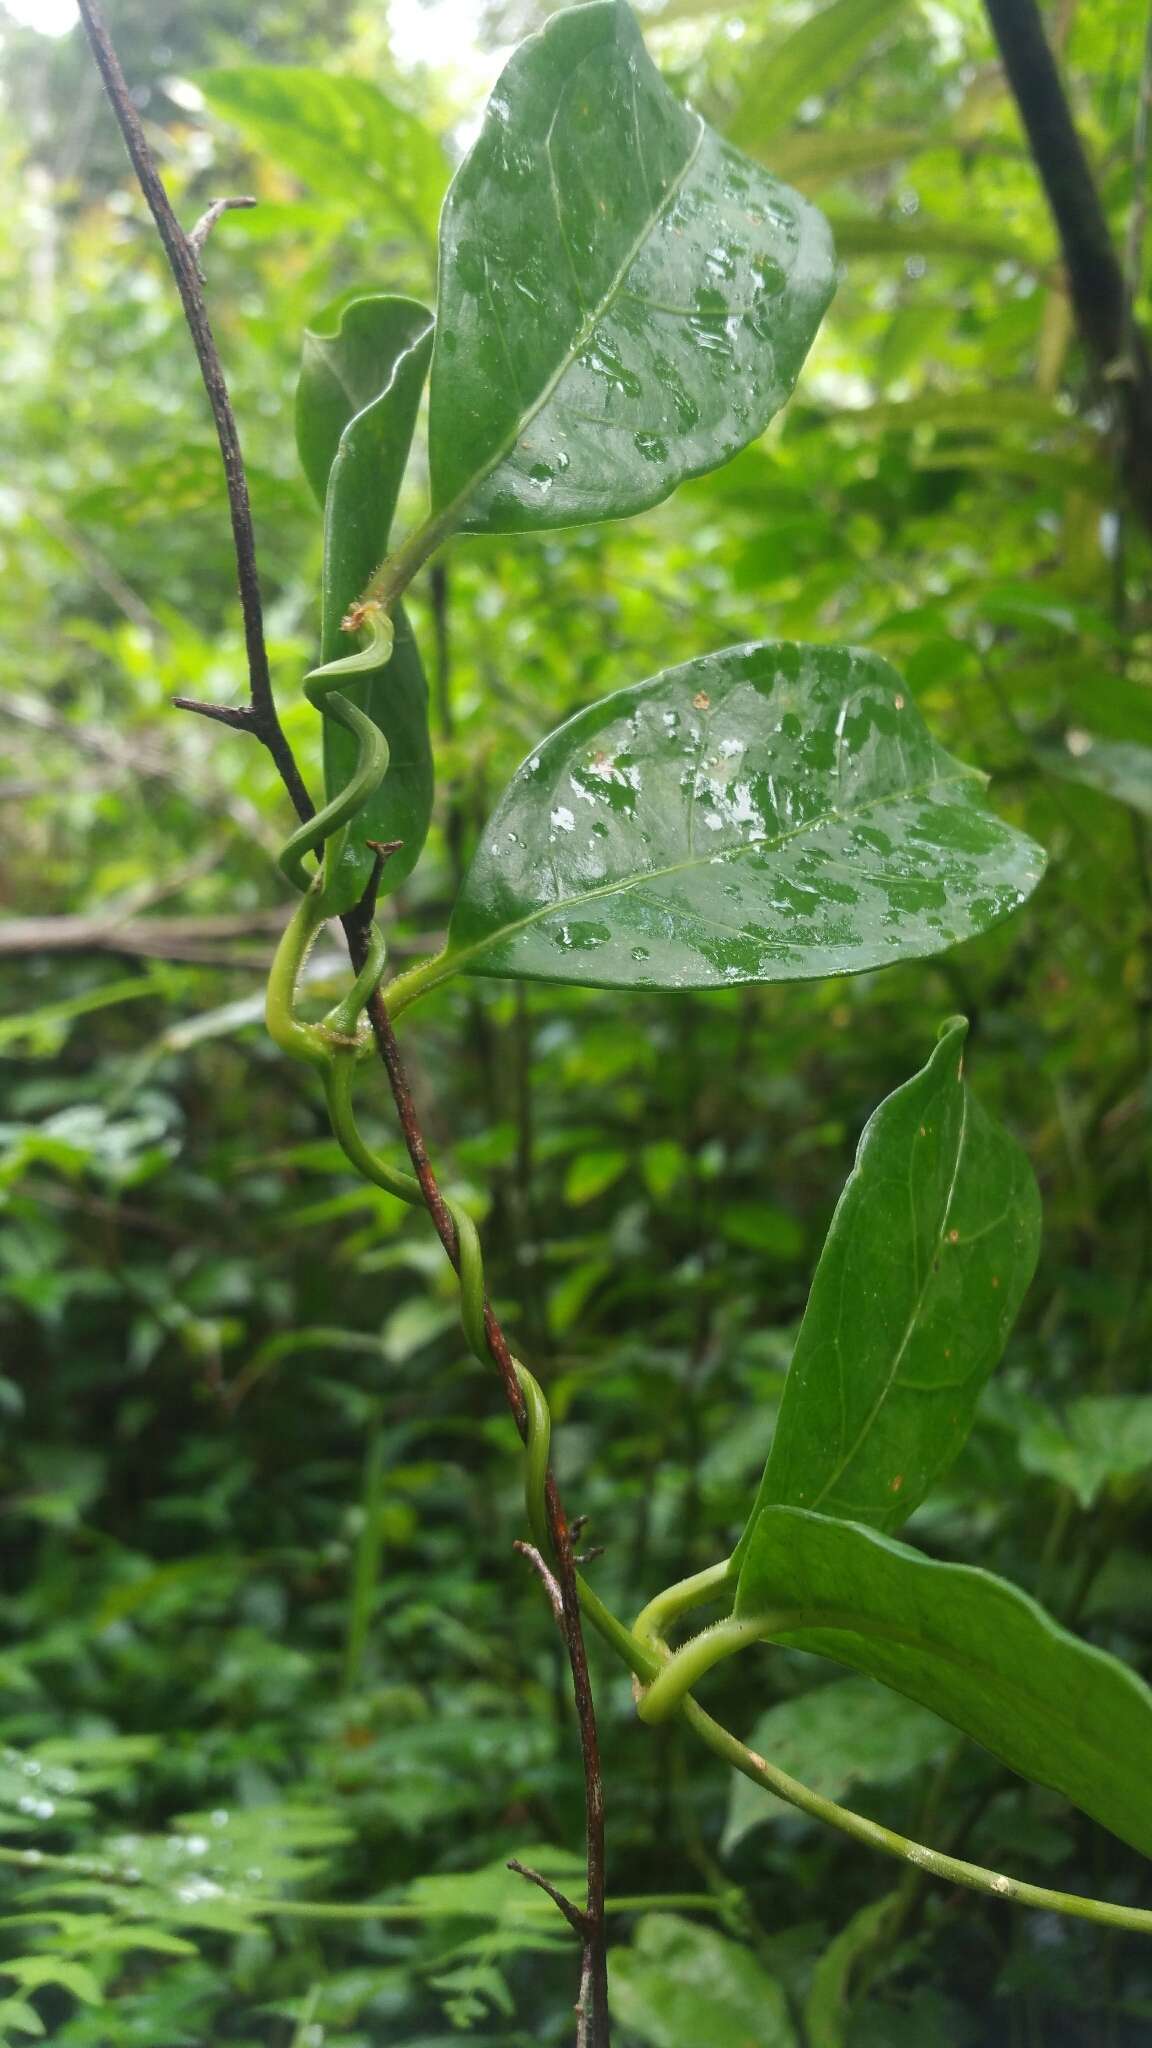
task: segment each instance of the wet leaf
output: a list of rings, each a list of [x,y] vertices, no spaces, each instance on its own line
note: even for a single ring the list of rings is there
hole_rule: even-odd
[[[860,1670],[934,1711],[1026,1778],[1052,1788],[1146,1855],[1152,1853],[1152,1792],[1145,1764],[1152,1742],[1152,1691],[1125,1665],[1062,1629],[1033,1599],[995,1575],[973,1567],[941,1563],[872,1530],[789,1507],[762,1509],[740,1574],[735,1611],[740,1617],[770,1616],[772,1638]]]
[[[579,713],[532,754],[509,785],[482,839],[449,928],[449,956],[467,972],[608,986],[683,989],[849,973],[941,950],[992,925],[1026,898],[1043,870],[1042,850],[982,807],[983,778],[934,743],[894,669],[870,652],[751,642],[676,668]]]
[[[431,382],[430,456],[434,509],[449,524],[474,532],[548,528],[621,515],[658,503],[684,479],[719,464],[759,433],[788,396],[833,289],[831,238],[819,213],[724,142],[670,93],[648,56],[629,8],[607,1],[559,12],[513,56],[493,92],[481,134],[453,182],[442,219],[439,328]]]
[[[386,551],[431,351],[432,314],[414,300],[371,294],[340,305],[306,334],[297,398],[297,435],[302,463],[314,491],[325,508],[325,545],[322,596],[321,662],[338,659],[356,648],[340,624]],[[427,688],[417,645],[402,607],[396,607],[394,652],[387,664],[366,677],[347,679],[344,693],[368,713],[387,739],[390,751],[389,773],[346,837],[340,865],[342,904],[349,908],[362,894],[374,861],[367,840],[403,842],[382,870],[381,894],[394,889],[414,868],[427,834],[433,791]],[[358,744],[335,720],[324,720],[325,787],[329,798],[339,793],[356,767]]]
[[[737,1552],[741,1556],[761,1506],[787,1503],[887,1529],[905,1521],[964,1444],[983,1384],[998,1361],[1039,1255],[1040,1201],[1030,1164],[1015,1140],[982,1109],[963,1078],[966,1020],[957,1017],[945,1028],[926,1067],[881,1104],[867,1124],[820,1258],[791,1364],[774,1437],[753,1514]]]

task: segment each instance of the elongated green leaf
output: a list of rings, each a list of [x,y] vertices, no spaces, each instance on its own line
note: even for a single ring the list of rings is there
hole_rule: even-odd
[[[371,481],[379,498],[369,509],[370,547],[376,547],[381,530],[386,544],[407,459],[431,347],[432,314],[415,299],[373,293],[349,295],[318,316],[315,326],[305,331],[296,397],[296,434],[301,463],[317,501],[324,507],[330,474],[345,429],[353,418],[375,404],[383,407],[374,417],[375,435],[361,434],[356,454],[373,463],[375,475],[364,480],[364,496]]]
[[[888,1921],[899,1917],[902,1901],[901,1892],[894,1890],[862,1906],[832,1940],[815,1967],[803,2014],[808,2048],[847,2048],[847,2030],[850,1982],[856,1965],[880,1940]]]
[[[480,136],[453,183],[442,220],[438,335],[432,371],[430,449],[434,509],[447,524],[478,532],[552,527],[623,515],[660,502],[684,479],[717,465],[759,433],[788,396],[833,288],[832,246],[823,220],[806,202],[734,151],[671,94],[652,65],[624,0],[599,0],[558,13],[514,55],[494,90]]]
[[[211,109],[239,130],[249,144],[304,181],[321,198],[361,217],[369,207],[375,219],[397,223],[427,248],[433,245],[439,207],[448,181],[448,165],[438,142],[420,120],[388,99],[372,82],[300,67],[254,65],[210,70],[197,78]]]
[[[682,989],[846,973],[942,950],[992,924],[1026,898],[1043,869],[1043,852],[982,807],[983,777],[945,753],[931,738],[894,669],[867,651],[766,642],[746,644],[687,664],[594,705],[554,733],[516,773],[483,836],[451,923],[448,951],[468,972],[612,986]]]
[[[322,598],[321,659],[327,662],[349,652],[354,644],[341,631],[341,620],[385,553],[431,352],[432,317],[426,308],[408,299],[369,294],[338,306],[306,334],[297,398],[297,439],[303,466],[316,495],[325,506],[325,547]],[[403,842],[382,871],[382,891],[394,889],[415,866],[426,836],[432,805],[433,775],[424,673],[408,620],[398,606],[394,651],[387,665],[364,677],[347,679],[346,694],[372,717],[390,744],[389,772],[346,840],[341,865],[341,899],[347,908],[360,897],[374,861],[367,840]],[[357,743],[335,720],[324,721],[325,782],[330,798],[343,788],[357,761]]]
[[[1146,1763],[1152,1751],[1152,1691],[1119,1661],[1065,1631],[1023,1592],[982,1569],[936,1562],[872,1530],[787,1507],[767,1507],[758,1519],[740,1575],[735,1613],[770,1618],[771,1637],[862,1671],[926,1706],[982,1744],[1021,1776],[1051,1787],[1144,1854],[1152,1854],[1152,1785]]]
[[[933,149],[956,148],[955,138],[912,128],[829,128],[824,126],[779,132],[766,127],[764,141],[748,133],[744,145],[757,160],[763,159],[775,174],[797,182],[801,189],[856,176],[865,171],[891,168]]]
[[[1082,431],[1045,396],[1035,390],[993,389],[950,393],[930,391],[908,400],[888,401],[844,411],[838,415],[838,423],[868,432],[907,431],[928,427],[946,433],[986,433],[995,435],[1013,427],[1065,438],[1072,434],[1087,441]]]
[[[924,1069],[881,1104],[867,1124],[820,1258],[791,1364],[771,1449],[751,1519],[737,1551],[742,1556],[761,1507],[780,1502],[890,1529],[906,1519],[964,1444],[982,1387],[998,1360],[1035,1265],[1040,1241],[1040,1201],[1029,1162],[1013,1138],[983,1111],[963,1079],[964,1018],[951,1020]]]
[[[1121,801],[1142,815],[1152,817],[1152,748],[1132,742],[1105,739],[1074,726],[1066,731],[1063,744],[1039,747],[1036,751],[1046,770],[1061,779],[1078,783]]]
[[[1047,267],[1047,255],[996,226],[977,225],[932,219],[928,216],[896,219],[837,214],[832,221],[838,249],[843,257],[943,258],[981,264],[1011,262],[1027,273],[1039,272]]]
[[[734,139],[746,148],[783,129],[803,102],[847,81],[854,69],[907,6],[907,0],[830,0],[786,36],[772,35],[748,52],[747,65],[741,72],[742,98],[729,127]]]
[[[783,1990],[748,1947],[675,1915],[653,1913],[644,1919],[629,1947],[612,1949],[609,1963],[611,2004],[618,2021],[647,2048],[741,2048],[795,2048],[796,2039]]]

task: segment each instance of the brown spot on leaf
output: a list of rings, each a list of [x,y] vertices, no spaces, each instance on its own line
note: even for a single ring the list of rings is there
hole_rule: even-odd
[[[904,1483],[904,1477],[901,1473],[893,1477],[889,1483],[889,1490],[897,1494],[901,1489]]]
[[[711,700],[708,694],[701,690],[695,694],[693,701],[693,705],[697,710],[704,711],[710,709]]]
[[[959,1241],[959,1230],[954,1227],[949,1230],[948,1235],[949,1242],[954,1244]]]

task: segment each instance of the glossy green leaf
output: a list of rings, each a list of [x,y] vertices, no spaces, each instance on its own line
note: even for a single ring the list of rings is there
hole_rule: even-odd
[[[629,1947],[610,1950],[609,1977],[612,2010],[620,2025],[647,2048],[773,2048],[796,2048],[796,2039],[783,1989],[749,1948],[715,1931],[671,1914],[646,1915]]]
[[[349,295],[318,316],[315,326],[305,331],[296,397],[296,437],[301,463],[317,501],[324,507],[330,474],[346,427],[354,417],[379,402],[383,409],[374,415],[375,434],[370,438],[362,432],[356,453],[361,461],[371,460],[376,476],[364,479],[363,496],[371,479],[379,492],[379,507],[365,507],[373,526],[370,546],[376,546],[380,529],[388,540],[431,349],[432,315],[425,306],[409,298],[376,293]]]
[[[829,0],[787,35],[773,34],[747,52],[740,74],[741,100],[728,128],[734,139],[747,148],[784,129],[803,102],[844,81],[909,5],[907,0]]]
[[[760,1512],[740,1575],[735,1611],[742,1618],[764,1616],[773,1638],[864,1672],[939,1714],[1027,1779],[1049,1786],[1145,1854],[1152,1854],[1152,1785],[1146,1765],[1152,1750],[1152,1691],[1126,1666],[1063,1629],[1030,1597],[992,1574],[973,1567],[940,1563],[868,1528],[776,1505]]]
[[[610,986],[682,989],[848,973],[938,951],[987,928],[1025,899],[1043,871],[1042,850],[982,807],[983,777],[935,744],[894,669],[867,651],[751,642],[676,668],[579,713],[532,754],[509,785],[482,839],[449,928],[449,957],[469,972]]]
[[[317,195],[359,217],[370,211],[376,224],[393,222],[430,250],[434,241],[437,217],[448,178],[448,165],[438,141],[420,120],[390,100],[371,81],[302,67],[253,65],[215,69],[199,75],[198,82],[211,108],[244,136],[246,142],[304,181]]]
[[[430,458],[434,509],[447,525],[475,532],[555,527],[631,513],[661,501],[684,479],[717,465],[758,434],[788,396],[833,289],[833,257],[825,222],[807,203],[736,152],[672,95],[647,56],[636,22],[622,0],[600,0],[558,13],[516,52],[495,87],[480,136],[453,182],[442,220],[438,334],[431,381]]]
[[[302,463],[313,489],[325,507],[325,544],[322,595],[321,660],[328,662],[348,653],[353,647],[340,622],[385,553],[431,353],[432,315],[416,301],[372,294],[343,303],[306,334],[297,398],[297,437]],[[390,772],[346,839],[341,865],[341,902],[350,907],[361,895],[373,863],[367,840],[404,842],[382,870],[382,892],[395,888],[415,866],[427,834],[433,791],[427,688],[418,650],[403,607],[396,608],[394,652],[386,665],[365,677],[346,680],[346,694],[368,712],[389,741]],[[329,797],[341,790],[356,764],[356,740],[333,720],[324,721],[325,782]]]
[[[1066,730],[1062,744],[1038,747],[1037,754],[1046,770],[1061,779],[1078,783],[1123,802],[1143,816],[1152,817],[1152,748],[1129,741],[1103,739],[1076,726]]]
[[[960,1449],[970,1429],[980,1391],[998,1361],[1038,1257],[1041,1224],[1039,1196],[1029,1162],[1013,1138],[982,1109],[963,1078],[966,1020],[953,1019],[923,1070],[885,1099],[866,1125],[819,1262],[790,1368],[773,1441],[751,1520],[736,1554],[742,1556],[760,1507],[781,1502],[889,1529],[907,1519]]]
[[[1054,1479],[1071,1490],[1085,1509],[1091,1508],[1101,1493],[1110,1485],[1134,1482],[1152,1473],[1152,1395],[1086,1395],[1070,1401],[1061,1419],[1037,1417],[1024,1428],[1019,1439],[1019,1457],[1026,1470]]]
[[[867,1678],[854,1677],[836,1681],[775,1704],[760,1717],[747,1739],[751,1749],[826,1798],[840,1800],[858,1785],[879,1785],[898,1782],[940,1758],[951,1738],[936,1715]],[[722,1847],[727,1853],[750,1833],[794,1809],[739,1774],[733,1773]]]

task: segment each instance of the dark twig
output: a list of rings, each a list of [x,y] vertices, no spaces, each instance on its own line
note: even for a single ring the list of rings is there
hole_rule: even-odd
[[[1152,359],[1146,338],[1131,317],[1128,287],[1083,144],[1077,131],[1036,0],[985,0],[987,11],[1062,246],[1072,304],[1083,346],[1111,388],[1119,430],[1121,468],[1127,488],[1144,524],[1152,529]]]
[[[315,811],[277,715],[268,664],[250,502],[239,436],[205,302],[197,247],[183,230],[175,214],[151,152],[97,0],[77,0],[92,51],[137,178],[156,225],[175,281],[214,419],[225,475],[243,617],[251,702],[240,718],[222,718],[222,710],[197,706],[205,714],[252,731],[270,753],[299,818],[306,821]]]
[[[565,1627],[562,1594],[558,1583],[539,1550],[534,1545],[518,1539],[513,1545],[514,1550],[529,1562],[540,1580],[557,1624],[563,1633]]]
[[[193,713],[242,731],[253,730],[253,721],[249,711],[246,707],[195,700],[177,695],[171,700],[175,708]]]
[[[198,712],[254,733],[269,750],[300,818],[315,812],[277,715],[268,670],[250,505],[238,434],[203,296],[194,249],[176,219],[152,157],[97,0],[77,0],[84,25],[139,182],[151,210],[172,269],[211,404],[223,458],[244,618],[250,682],[250,708],[238,718],[222,715],[233,707],[194,705]],[[580,1922],[582,1949],[577,2048],[610,2048],[605,1927],[605,1849],[603,1791],[596,1720],[568,1525],[553,1474],[548,1472],[545,1495],[582,1751],[586,1806],[587,1905]],[[410,1158],[437,1234],[454,1268],[459,1258],[455,1227],[431,1165],[384,996],[378,988],[367,1007]],[[527,1433],[527,1416],[507,1339],[490,1305],[485,1308],[487,1339],[522,1439]],[[362,967],[368,942],[363,903],[341,919],[354,966]]]
[[[228,211],[250,209],[258,205],[257,198],[250,196],[236,196],[218,199],[212,202],[187,234],[187,241],[197,260],[199,278],[202,284],[207,282],[203,272],[199,266],[204,247],[208,237],[219,219]]]
[[[581,1910],[544,1876],[516,1859],[509,1859],[506,1867],[543,1891],[552,1901],[577,1933],[584,1935],[585,1917]]]

